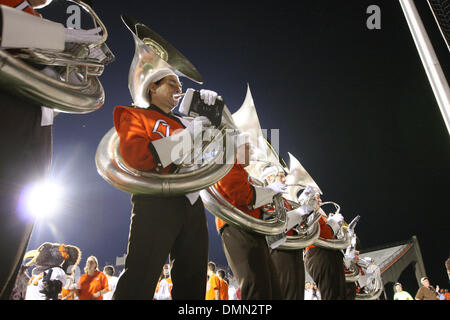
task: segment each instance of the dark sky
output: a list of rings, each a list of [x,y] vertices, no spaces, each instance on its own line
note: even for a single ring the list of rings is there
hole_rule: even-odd
[[[205,82],[202,87],[187,79],[182,79],[185,87],[213,89],[221,95],[232,112],[239,108],[245,96],[247,83],[250,85],[262,128],[280,130],[280,154],[287,161],[289,151],[299,159],[324,192],[323,199],[338,202],[347,221],[358,214],[362,216],[357,228],[363,249],[418,237],[427,273],[433,284],[449,287],[444,262],[449,256],[449,229],[448,206],[450,161],[449,136],[398,1],[361,0],[341,1],[143,1],[139,0],[119,1],[98,0],[94,2],[94,8],[111,33],[107,42],[116,57],[116,61],[107,66],[101,80],[106,92],[106,102],[100,110],[86,115],[58,115],[54,127],[54,154],[52,175],[63,184],[67,195],[59,216],[36,224],[29,248],[35,248],[45,241],[62,242],[79,246],[83,253],[82,268],[88,255],[97,255],[102,267],[126,252],[131,205],[128,195],[112,187],[97,174],[94,157],[99,140],[113,126],[112,115],[114,106],[131,104],[128,88],[128,71],[134,52],[132,36],[120,20],[120,14],[127,14],[141,21],[161,35],[189,58],[203,76]],[[448,52],[425,1],[416,1],[444,71],[449,69]],[[227,266],[212,214],[207,213],[210,237],[210,259],[222,266]],[[373,3],[381,8],[381,30],[368,30],[366,8]],[[65,2],[55,1],[52,7],[41,11],[46,17],[63,21],[67,18]],[[83,16],[83,29],[92,27],[88,18]],[[418,287],[413,281],[407,288],[413,294]]]

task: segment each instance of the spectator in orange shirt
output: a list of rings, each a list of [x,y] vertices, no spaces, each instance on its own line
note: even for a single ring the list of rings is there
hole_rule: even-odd
[[[449,289],[445,289],[444,291],[444,295],[446,298],[446,300],[450,300],[450,294],[448,290]]]
[[[209,263],[208,261],[207,274],[209,278],[209,279],[207,283],[206,294],[205,300],[220,300],[220,281],[219,277],[215,274],[216,270],[216,266],[215,263],[210,261]]]
[[[98,261],[96,257],[90,256],[87,260],[85,269],[84,270],[86,273],[81,276],[78,283],[76,293],[80,300],[103,300],[103,294],[107,293],[109,289],[108,281],[105,274],[98,270]]]
[[[219,270],[218,269],[217,274],[220,280],[220,300],[229,300],[228,293],[228,283],[225,276],[225,271],[223,270]]]

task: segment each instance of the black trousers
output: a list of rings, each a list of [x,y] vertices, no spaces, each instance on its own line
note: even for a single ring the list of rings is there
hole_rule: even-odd
[[[51,163],[52,143],[51,126],[41,127],[41,108],[0,89],[0,102],[2,113],[0,120],[0,143],[1,147],[0,168],[0,250],[1,254],[0,273],[0,299],[9,299],[27,247],[34,223],[33,219],[25,214],[23,210],[23,191],[29,184],[43,179],[48,171]]]
[[[346,300],[355,300],[357,292],[356,291],[356,283],[354,282],[350,283],[346,283]]]
[[[305,267],[317,285],[323,300],[346,300],[346,285],[343,261],[343,254],[338,250],[330,250],[317,247],[313,247],[307,251],[305,258]]]
[[[204,299],[206,290],[208,253],[208,233],[206,217],[203,205],[200,197],[192,207],[186,196],[170,197],[159,197],[139,195],[133,195],[131,199],[133,204],[127,254],[124,271],[119,280],[113,298],[117,300],[152,300],[159,276],[168,256],[172,264],[171,276],[173,281],[172,297],[175,301],[179,299],[194,300]]]
[[[303,260],[303,250],[273,250],[271,253],[271,257],[277,273],[280,284],[282,297],[283,300],[304,300],[305,278],[305,268]]]
[[[264,236],[254,233],[248,232],[242,229],[227,225],[222,229],[221,236],[224,250],[227,260],[238,283],[241,290],[241,300],[269,300],[271,299],[278,300],[282,299],[279,281],[271,258],[269,249]]]

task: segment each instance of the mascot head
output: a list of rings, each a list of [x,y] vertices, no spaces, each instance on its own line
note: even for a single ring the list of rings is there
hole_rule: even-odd
[[[37,250],[28,251],[25,255],[24,260],[33,259],[25,265],[28,267],[35,265],[38,269],[43,270],[54,267],[60,267],[67,273],[65,274],[70,274],[79,263],[81,258],[81,252],[79,248],[72,245],[68,245],[53,243],[46,242],[41,245]]]

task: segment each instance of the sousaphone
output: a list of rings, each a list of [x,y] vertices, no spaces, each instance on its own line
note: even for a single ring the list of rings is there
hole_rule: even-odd
[[[347,273],[346,271],[345,278],[347,283],[352,283],[356,282],[359,279],[360,275],[360,270],[357,265],[356,263],[352,262],[351,263]]]
[[[146,194],[164,196],[180,195],[205,189],[215,183],[228,173],[234,163],[234,154],[224,152],[225,148],[219,148],[209,152],[203,152],[210,154],[209,158],[202,162],[200,167],[187,172],[179,173],[162,174],[151,172],[142,172],[129,167],[122,158],[119,151],[119,138],[113,126],[107,133],[100,142],[97,150],[95,159],[98,172],[105,180],[118,189],[131,194]],[[144,108],[149,105],[148,96],[148,77],[162,68],[170,68],[176,75],[186,77],[200,84],[204,81],[201,75],[188,59],[158,34],[140,22],[130,17],[122,15],[122,21],[132,34],[135,44],[135,54],[129,72],[129,89],[135,105]],[[222,118],[222,123],[215,138],[214,142],[225,143],[225,130],[234,128],[233,119],[225,106]]]
[[[284,197],[290,202],[294,209],[299,207],[298,198],[297,194],[309,185],[316,188],[322,195],[322,191],[313,179],[296,158],[290,153],[288,153],[290,159],[289,164],[289,169],[285,169],[288,173],[286,177],[287,193]],[[321,209],[318,210],[311,213],[306,223],[302,226],[297,226],[295,229],[298,235],[291,236],[287,236],[286,242],[280,245],[278,249],[285,250],[299,250],[315,243],[320,235],[320,226],[318,222],[321,215]]]
[[[351,245],[352,234],[348,232],[350,230],[346,228],[342,225],[337,234],[337,239],[325,239],[320,237],[314,241],[314,245],[322,248],[336,250],[344,250]],[[334,214],[340,213],[340,207],[337,203],[330,201],[321,203],[321,207],[332,204],[335,208],[335,212],[331,212],[327,215],[322,209],[319,210],[322,215],[329,218]]]
[[[274,196],[274,202],[276,214],[273,218],[266,220],[257,219],[240,210],[227,201],[212,185],[208,189],[200,191],[200,195],[207,210],[217,217],[223,220],[229,224],[249,231],[265,235],[277,235],[282,233],[287,226],[286,213],[282,201],[281,195]],[[263,149],[266,156],[263,162],[253,161],[246,169],[256,184],[260,184],[254,177],[258,177],[261,169],[266,163],[274,160],[266,150],[265,144],[255,106],[251,94],[250,89],[248,86],[246,97],[242,105],[232,116],[236,128],[249,135],[249,142],[254,146],[258,146],[259,150]]]
[[[320,228],[318,222],[321,216],[327,216],[321,207],[331,204],[335,206],[336,210],[334,214],[339,213],[340,209],[340,206],[334,202],[329,201],[327,202],[323,202],[320,209],[311,213],[311,222],[306,226],[297,228],[298,235],[294,236],[287,236],[286,242],[279,246],[279,249],[286,250],[297,250],[312,245],[328,249],[339,250],[346,249],[350,244],[351,238],[347,231],[342,228],[341,227],[339,239],[324,239],[320,237]],[[288,187],[288,192],[285,197],[294,207],[298,207],[298,193],[309,185],[316,188],[321,195],[322,193],[321,189],[298,160],[289,152],[290,165],[286,179],[286,184]]]
[[[378,267],[374,262],[372,258],[369,263],[361,259],[358,263],[362,268],[368,269],[372,269],[372,274],[368,280],[362,292],[356,294],[355,300],[377,300],[380,296],[384,289],[383,281],[381,277],[381,273]]]
[[[98,78],[103,73],[105,65],[113,61],[114,57],[105,43],[108,36],[106,27],[91,7],[82,1],[76,0],[66,0],[77,4],[92,17],[94,25],[101,27],[102,39],[98,44],[75,44],[67,45],[64,52],[32,48],[23,48],[12,51],[0,49],[0,85],[13,94],[23,97],[34,103],[51,108],[59,112],[75,114],[83,114],[92,112],[98,109],[104,104],[105,98],[104,90]],[[48,75],[33,67],[33,65],[47,66],[53,68],[53,76]]]

